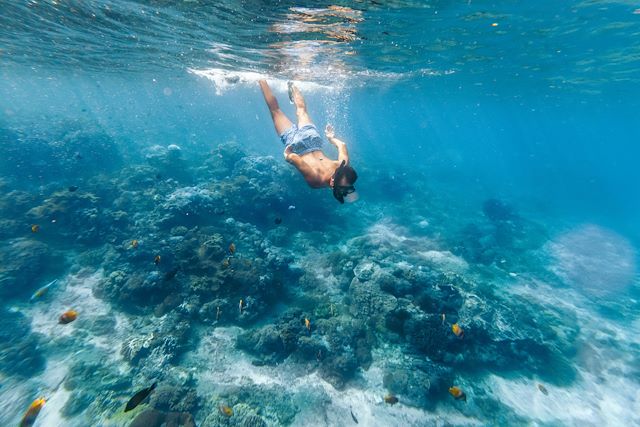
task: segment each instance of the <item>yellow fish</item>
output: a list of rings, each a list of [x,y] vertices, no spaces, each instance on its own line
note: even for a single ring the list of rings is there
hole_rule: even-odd
[[[137,248],[139,244],[138,240],[135,240],[135,239],[131,241],[131,247],[135,249],[136,248]]]
[[[32,233],[36,233],[40,230],[40,226],[36,224],[35,224],[31,226],[31,229]]]
[[[242,314],[243,306],[243,301],[244,300],[240,299],[239,306],[239,313]]]
[[[384,401],[389,404],[393,405],[397,403],[398,403],[399,399],[394,395],[390,394],[388,394],[384,397]]]
[[[67,324],[72,322],[77,319],[77,315],[78,313],[74,310],[69,310],[65,312],[59,317],[59,323],[62,324]]]
[[[18,427],[29,427],[33,426],[39,413],[46,402],[44,398],[39,398],[34,400],[29,407],[25,413]]]
[[[232,408],[224,404],[219,407],[221,413],[227,417],[231,417],[233,414],[233,410]]]
[[[310,320],[307,318],[304,319],[305,326],[310,332]]]
[[[161,257],[160,255],[156,255],[154,259],[154,263],[158,266],[161,261]]]
[[[233,255],[235,253],[236,249],[236,247],[234,243],[231,243],[228,248],[230,254]]]
[[[32,295],[31,300],[35,300],[35,299],[43,296],[48,290],[48,288],[42,288],[38,290]]]
[[[50,287],[54,286],[57,282],[59,280],[55,279],[43,287],[39,289],[31,296],[30,301],[33,302],[37,299],[41,297],[45,294],[46,294]]]
[[[458,387],[457,386],[453,386],[449,388],[449,393],[457,400],[462,400],[466,402],[466,396],[464,392]]]
[[[463,338],[464,336],[464,330],[456,323],[455,322],[452,326],[452,332],[459,338]]]

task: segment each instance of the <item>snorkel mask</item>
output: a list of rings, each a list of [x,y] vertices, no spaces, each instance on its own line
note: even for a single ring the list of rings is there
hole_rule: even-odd
[[[333,176],[333,182],[334,184],[332,189],[334,197],[342,204],[346,201],[349,203],[355,202],[358,198],[354,185],[339,185],[338,183],[343,181],[345,174],[345,166],[346,162],[343,160],[340,165],[336,170]],[[357,174],[355,178],[357,179]]]

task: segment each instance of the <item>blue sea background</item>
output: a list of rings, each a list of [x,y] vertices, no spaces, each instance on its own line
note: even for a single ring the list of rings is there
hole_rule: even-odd
[[[156,411],[190,413],[199,425],[239,425],[255,415],[268,425],[350,425],[353,414],[365,425],[631,425],[638,422],[640,370],[638,249],[640,245],[640,44],[640,15],[634,2],[380,2],[338,2],[349,10],[331,9],[324,3],[252,2],[105,2],[106,6],[8,1],[0,23],[0,202],[2,262],[22,267],[16,245],[39,238],[55,253],[22,280],[19,270],[1,269],[3,284],[21,292],[3,291],[2,315],[39,337],[27,345],[3,330],[1,422],[15,425],[33,399],[42,394],[52,396],[35,425],[132,425],[133,419],[114,415],[130,396],[154,378],[195,395],[196,405],[151,403]],[[163,241],[180,225],[236,242],[240,260],[250,241],[270,241],[272,249],[252,249],[247,259],[267,258],[279,251],[291,258],[262,266],[261,272],[283,283],[255,317],[219,323],[201,315],[190,318],[189,346],[159,374],[143,362],[105,362],[104,345],[119,349],[123,339],[161,329],[155,303],[130,313],[114,294],[96,292],[113,270],[133,275],[153,268],[122,250],[132,239]],[[237,374],[233,357],[260,357],[235,342],[238,335],[306,316],[321,322],[314,305],[341,304],[344,323],[370,316],[359,311],[357,286],[372,282],[362,271],[397,273],[404,263],[448,277],[457,291],[429,304],[420,302],[423,281],[409,291],[389,290],[414,318],[438,322],[441,312],[469,329],[464,342],[447,336],[427,345],[408,336],[409,330],[391,332],[390,310],[377,326],[365,327],[373,362],[361,363],[341,382],[312,366],[316,354],[291,356]],[[297,81],[318,129],[331,122],[347,146],[358,175],[358,202],[339,206],[329,191],[310,189],[282,158],[282,149],[256,81],[259,76],[268,79],[286,115],[296,117],[286,93],[286,80]],[[72,219],[61,234],[31,233],[33,209],[73,184],[103,197],[140,189],[122,208],[133,220],[108,232],[84,233],[93,225]],[[224,212],[193,220],[177,216],[164,227],[158,207],[180,188],[204,188],[212,182],[236,186]],[[382,379],[399,354],[437,362],[451,372],[428,396]],[[256,163],[242,171],[261,184],[280,178],[278,190],[264,188],[265,201],[230,169],[218,175],[206,171],[208,160],[229,142]],[[114,373],[91,393],[68,381],[94,382],[66,357],[76,342],[86,366],[118,364],[124,386]],[[117,317],[118,333],[93,336],[91,324],[82,324],[82,304]],[[502,353],[505,363],[483,360],[482,350],[509,339],[537,344]],[[80,307],[80,319],[60,336],[56,317],[71,303]],[[27,303],[31,294],[54,277],[64,284],[37,305]],[[90,130],[110,143],[64,145],[76,131]],[[180,301],[189,302],[189,283],[210,273],[184,273],[179,267]],[[41,360],[12,369],[19,348],[42,354]],[[317,14],[320,28],[291,30],[304,14]],[[181,148],[178,163],[153,156],[173,143]],[[503,312],[465,317],[473,305],[505,307]],[[446,390],[461,383],[470,398],[463,407]],[[91,15],[107,9],[120,12],[108,25]],[[207,357],[209,345],[230,350],[227,358]],[[220,401],[234,408],[235,416],[226,421],[219,413]],[[169,366],[201,373],[186,381]],[[390,406],[381,400],[388,392],[398,395],[401,404]],[[230,377],[225,381],[207,376],[204,366]],[[181,266],[180,254],[163,254],[163,259]],[[276,407],[278,399],[293,401],[297,409]],[[135,184],[140,174],[163,184]],[[286,232],[273,231],[275,218],[282,218]],[[506,224],[511,234],[501,242],[498,230]],[[425,348],[442,343],[446,356]],[[152,169],[136,172],[126,168],[152,164]],[[183,316],[177,303],[166,316]],[[236,294],[224,303],[236,312]],[[330,257],[339,252],[351,265]],[[230,226],[229,217],[248,226]],[[548,396],[535,386],[546,383]],[[277,389],[284,381],[299,385]],[[405,367],[410,376],[422,369]],[[89,235],[72,242],[71,235]]]
[[[337,95],[305,94],[313,118],[320,126],[332,122],[358,161],[389,174],[387,181],[371,183],[364,173],[358,190],[366,201],[368,193],[389,193],[394,199],[402,196],[397,183],[422,181],[433,191],[451,195],[451,202],[476,210],[486,198],[500,197],[524,210],[552,221],[593,222],[614,229],[636,242],[640,237],[636,219],[640,201],[637,161],[640,135],[636,85],[625,87],[603,81],[596,94],[550,89],[545,81],[523,81],[519,87],[512,82],[487,84],[458,75],[429,77],[397,82],[383,78],[341,90]],[[70,77],[57,76],[51,72],[4,68],[2,92],[5,122],[36,120],[31,126],[43,130],[67,119],[92,121],[110,134],[129,141],[138,148],[155,144],[179,144],[188,154],[205,153],[222,141],[237,141],[250,152],[280,158],[282,150],[257,85],[247,85],[218,96],[210,82],[187,73],[180,75],[138,73],[131,75],[76,73]],[[296,114],[281,91],[279,101],[290,118]],[[327,201],[331,196],[326,192],[315,196]]]

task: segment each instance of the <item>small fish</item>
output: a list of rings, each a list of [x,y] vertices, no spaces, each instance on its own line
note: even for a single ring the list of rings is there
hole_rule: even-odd
[[[452,326],[452,331],[458,338],[462,339],[464,336],[464,330],[456,323],[455,322]]]
[[[334,305],[332,304],[330,304],[330,311],[332,318],[335,314],[334,309]]]
[[[236,247],[234,243],[231,243],[228,248],[229,253],[232,255],[235,253],[236,249]]]
[[[358,424],[358,420],[354,414],[351,408],[350,409],[350,413],[353,420],[356,424]]]
[[[538,383],[537,386],[537,387],[541,393],[542,392],[546,397],[548,395],[548,391],[544,385]]]
[[[221,313],[220,307],[218,305],[216,313],[216,321],[218,321]]]
[[[466,395],[460,388],[456,386],[453,386],[449,388],[449,393],[457,400],[462,400],[466,402]]]
[[[69,186],[68,189],[69,192],[74,192],[78,190],[79,188],[78,186],[72,185],[73,186]]]
[[[31,227],[31,232],[34,233],[35,233],[39,232],[40,228],[40,226],[36,224],[33,224]]]
[[[230,260],[229,258],[225,258],[222,263],[222,267],[226,269],[227,268],[230,266]]]
[[[387,403],[393,405],[399,402],[398,398],[395,395],[389,394],[387,394],[384,398],[385,403]]]
[[[304,319],[305,326],[309,332],[311,331],[310,322],[311,321],[307,318]]]
[[[442,313],[441,316],[442,321],[442,325],[444,326],[446,318],[446,317],[445,313]]]
[[[152,386],[138,391],[127,403],[124,412],[127,412],[135,408],[147,398],[156,387],[157,383],[154,382]]]
[[[282,218],[278,217],[277,216],[274,220],[274,222],[277,226],[278,225],[282,223]]]
[[[139,241],[135,239],[131,241],[131,247],[135,249],[138,248],[139,244]]]
[[[77,312],[73,310],[69,310],[65,312],[59,317],[59,324],[67,324],[73,322],[77,317]]]
[[[233,416],[233,409],[227,405],[222,404],[219,407],[220,412],[227,417],[229,417]]]
[[[242,314],[243,308],[243,301],[244,300],[240,299],[239,304],[239,313]]]
[[[294,205],[290,205],[288,208],[288,210],[295,210],[296,208],[296,206]]]
[[[154,261],[155,265],[159,265],[161,261],[161,257],[160,255],[156,255],[154,259]]]
[[[33,426],[39,413],[46,402],[44,398],[40,397],[33,401],[25,413],[18,427],[29,427]]]
[[[318,350],[318,352],[316,356],[317,361],[321,361],[322,359],[322,350]]]
[[[49,288],[56,284],[58,280],[54,278],[54,280],[50,282],[46,285],[40,288],[36,291],[34,293],[30,298],[30,302],[33,302],[37,299],[41,297],[48,292]]]

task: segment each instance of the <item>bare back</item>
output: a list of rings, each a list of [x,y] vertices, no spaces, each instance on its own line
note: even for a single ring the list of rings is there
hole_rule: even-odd
[[[306,167],[300,167],[295,163],[296,168],[300,171],[308,185],[313,188],[320,188],[329,186],[329,182],[335,171],[339,165],[339,161],[330,159],[321,151],[314,151],[300,156],[300,160]]]

